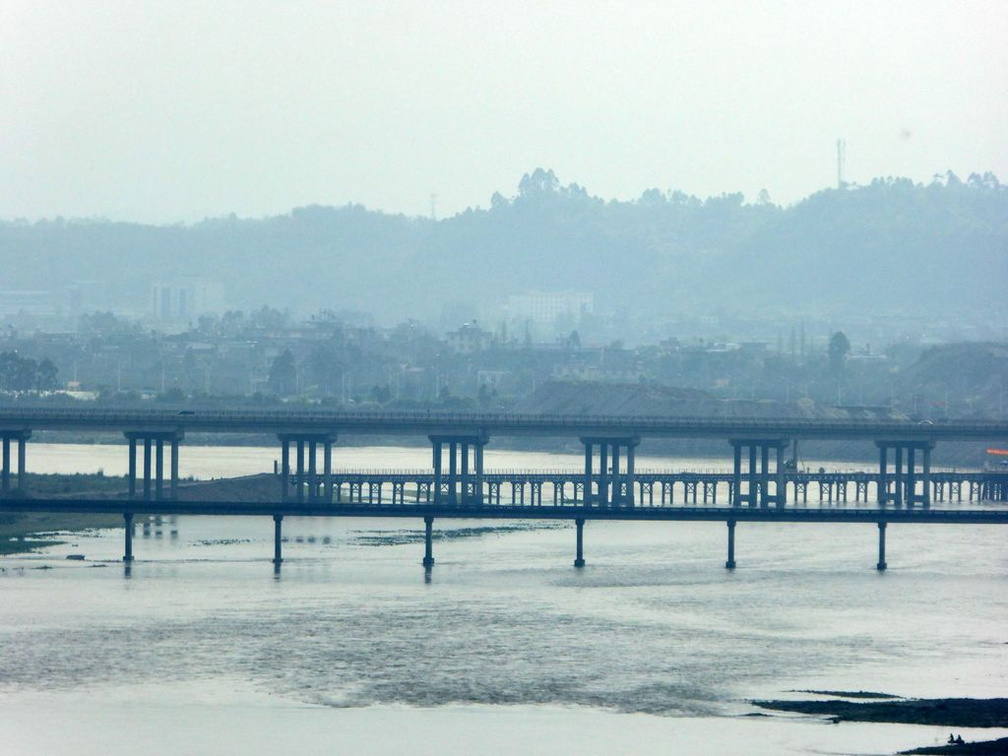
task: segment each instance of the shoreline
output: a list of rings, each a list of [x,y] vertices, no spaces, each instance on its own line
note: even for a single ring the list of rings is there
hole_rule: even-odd
[[[810,699],[796,700],[751,700],[752,704],[763,709],[825,717],[832,723],[853,722],[887,724],[905,724],[962,728],[1008,728],[1008,698],[975,699],[970,698],[917,699],[900,697],[882,693],[809,690],[800,692],[826,696],[843,696],[849,700],[834,698],[827,700]],[[899,752],[901,754],[957,754],[980,755],[1008,753],[1008,737],[992,740],[974,741],[916,748]]]

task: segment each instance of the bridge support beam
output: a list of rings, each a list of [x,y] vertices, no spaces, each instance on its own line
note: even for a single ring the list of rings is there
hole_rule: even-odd
[[[887,523],[881,520],[878,524],[879,537],[878,544],[878,561],[876,566],[878,571],[885,571],[887,567],[886,560],[886,533]]]
[[[174,501],[178,495],[178,465],[179,445],[184,436],[182,429],[172,431],[128,431],[124,433],[129,445],[129,468],[128,479],[130,499],[137,499],[137,463],[138,441],[143,443],[143,501],[161,501],[165,499],[165,471],[164,460],[165,442],[169,442],[171,457],[170,461],[169,498]]]
[[[486,434],[458,435],[441,434],[428,436],[432,446],[432,458],[434,474],[434,503],[439,504],[483,504],[484,473],[483,450],[488,441]],[[446,476],[444,469],[444,452],[448,451],[448,468]]]
[[[727,559],[725,565],[726,569],[735,569],[736,565],[735,556],[735,535],[736,521],[732,520],[728,520],[727,523],[728,532],[727,553]]]
[[[766,507],[772,504],[783,507],[786,503],[787,495],[785,479],[784,449],[791,443],[786,439],[734,439],[729,441],[733,448],[732,506]],[[748,464],[744,469],[743,462],[743,449],[747,450]],[[771,449],[774,453],[774,463],[771,469],[770,456]],[[774,487],[771,492],[771,481]]]
[[[274,528],[274,551],[273,564],[278,568],[282,563],[282,526],[283,516],[278,514],[273,514]]]
[[[421,564],[426,568],[431,568],[434,564],[432,537],[432,533],[434,516],[424,516],[425,530],[425,554]]]
[[[639,437],[581,437],[585,450],[584,486],[583,503],[587,507],[594,503],[603,506],[623,505],[632,507],[635,503],[635,450],[639,442]],[[625,463],[621,471],[621,449],[625,449]],[[596,447],[598,451],[598,464],[594,463]]]
[[[930,508],[932,488],[930,454],[935,445],[933,441],[887,441],[875,441],[879,451],[879,471],[877,481],[877,496],[879,507],[888,504],[913,506],[917,504]],[[888,452],[893,449],[893,468],[890,473],[888,461]],[[921,465],[918,469],[916,452],[920,452]],[[906,457],[905,470],[903,465],[904,453]]]
[[[333,490],[332,479],[332,446],[336,440],[336,433],[282,433],[277,435],[281,443],[281,464],[280,468],[281,488],[281,500],[286,502],[292,500],[315,503],[321,501],[328,503],[332,501]],[[318,471],[318,453],[321,446],[323,455],[322,476],[320,483]],[[291,454],[292,444],[295,452],[295,465],[292,471]],[[294,485],[294,491],[292,496],[291,487],[292,480]]]
[[[574,562],[574,567],[579,568],[583,568],[585,565],[585,561],[583,555],[583,531],[585,522],[584,518],[578,518],[575,520],[576,530],[576,556]]]
[[[133,520],[134,515],[131,511],[124,513],[124,528],[125,538],[123,562],[128,564],[134,560],[132,546],[134,525]]]
[[[2,470],[0,470],[0,488],[4,492],[9,492],[11,488],[11,441],[17,441],[17,489],[20,493],[26,489],[26,444],[31,435],[31,430],[19,430],[17,431],[0,431],[0,439],[2,439]]]

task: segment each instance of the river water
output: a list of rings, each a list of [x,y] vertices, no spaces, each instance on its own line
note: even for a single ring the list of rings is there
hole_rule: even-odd
[[[273,574],[271,518],[179,517],[135,539],[136,562],[127,574],[121,562],[121,529],[74,534],[39,554],[0,558],[0,753],[31,754],[405,753],[878,754],[945,741],[949,728],[876,724],[833,724],[813,718],[757,715],[750,698],[812,697],[803,690],[875,691],[915,697],[1004,696],[1008,661],[1008,553],[998,526],[889,526],[887,573],[875,572],[876,528],[866,525],[739,524],[734,572],[724,570],[726,535],[723,523],[588,523],[585,528],[585,569],[573,569],[574,530],[569,524],[437,520],[434,569],[424,576],[422,521],[284,518],[285,565]],[[31,444],[30,471],[125,473],[125,447]],[[181,475],[204,478],[271,471],[276,449],[185,447]],[[428,449],[338,448],[335,463],[344,468],[425,468]],[[486,468],[579,469],[579,456],[487,450]],[[1006,731],[961,730],[966,740],[1004,736]],[[668,467],[668,461],[643,457],[639,468]],[[724,463],[690,461],[695,469],[724,469]]]

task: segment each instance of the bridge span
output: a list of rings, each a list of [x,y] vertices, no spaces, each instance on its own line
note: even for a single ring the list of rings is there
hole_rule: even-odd
[[[124,517],[126,544],[124,562],[132,561],[133,518],[136,514],[271,515],[275,522],[274,564],[280,567],[283,516],[422,517],[426,527],[425,567],[433,566],[432,527],[435,517],[573,520],[577,530],[576,566],[583,566],[583,524],[588,520],[722,520],[728,525],[728,568],[735,568],[734,541],[737,522],[876,523],[879,533],[878,570],[885,569],[885,532],[888,523],[1007,523],[1008,512],[996,510],[931,509],[932,499],[961,493],[963,480],[947,480],[931,470],[931,452],[937,442],[974,440],[999,443],[1008,438],[1008,422],[958,420],[929,423],[889,420],[710,417],[661,417],[421,412],[333,412],[321,410],[225,410],[0,407],[2,458],[0,511],[118,512]],[[120,500],[33,499],[25,486],[28,442],[35,430],[122,431],[128,444],[128,497]],[[253,433],[275,435],[281,444],[276,502],[182,502],[177,495],[179,450],[187,431],[212,434]],[[879,468],[854,481],[856,502],[868,502],[868,486],[874,487],[876,506],[838,509],[789,506],[789,489],[795,501],[806,501],[812,478],[796,473],[784,459],[785,449],[803,439],[861,440],[875,445]],[[406,502],[406,480],[392,481],[392,503],[383,500],[381,474],[354,481],[333,469],[333,447],[338,435],[426,435],[432,452],[431,471],[414,476],[415,502]],[[584,449],[584,471],[552,478],[534,475],[521,483],[522,498],[527,482],[534,507],[514,504],[515,478],[511,479],[512,503],[501,502],[501,481],[484,469],[484,449],[492,436],[578,438]],[[680,478],[688,499],[691,484],[693,499],[687,506],[671,506],[675,479],[637,471],[635,457],[641,438],[721,438],[732,448],[732,473],[718,479]],[[1008,500],[1006,475],[979,484],[977,498]],[[728,492],[725,506],[696,506],[698,489],[716,504],[718,485]],[[542,502],[542,485],[553,484],[553,502]],[[12,469],[12,443],[17,445],[17,470]],[[364,485],[379,495],[363,498]],[[656,485],[661,490],[659,505],[654,505]]]
[[[719,417],[661,417],[433,412],[338,412],[319,410],[214,410],[109,408],[57,408],[0,406],[0,442],[2,446],[1,492],[10,493],[14,479],[23,494],[28,443],[34,430],[122,431],[128,443],[130,496],[146,501],[177,498],[179,449],[187,431],[213,434],[252,433],[275,435],[281,444],[281,499],[327,497],[333,490],[333,448],[338,435],[425,435],[431,444],[434,500],[452,503],[482,500],[485,478],[484,449],[492,436],[578,438],[584,449],[583,501],[605,504],[634,504],[636,490],[635,452],[642,438],[722,438],[733,448],[732,496],[734,505],[786,504],[787,498],[785,448],[804,439],[862,440],[875,445],[879,460],[877,482],[879,503],[930,505],[932,487],[931,452],[938,441],[982,440],[996,443],[1008,438],[1008,422],[960,420],[931,423],[891,420]],[[17,444],[17,470],[12,469],[12,444]]]
[[[124,519],[124,561],[128,566],[134,559],[133,544],[136,515],[245,516],[270,516],[274,523],[274,566],[278,571],[282,562],[282,522],[285,517],[333,517],[423,519],[425,530],[425,551],[422,563],[425,568],[433,568],[433,527],[435,519],[556,520],[573,521],[576,531],[574,567],[584,567],[584,525],[589,520],[652,522],[724,522],[727,527],[727,549],[726,568],[735,570],[735,534],[738,523],[876,524],[878,533],[878,556],[876,570],[886,570],[886,532],[888,524],[1008,524],[1008,508],[966,509],[925,509],[909,507],[786,507],[758,508],[727,506],[586,506],[582,503],[531,505],[495,505],[466,503],[357,503],[277,501],[273,502],[239,501],[189,501],[169,500],[141,502],[124,499],[48,498],[0,498],[0,511],[21,512],[62,512],[94,514],[121,514]]]

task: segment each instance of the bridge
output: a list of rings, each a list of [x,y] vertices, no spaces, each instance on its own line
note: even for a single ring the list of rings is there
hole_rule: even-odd
[[[728,568],[734,568],[735,525],[741,521],[820,522],[868,522],[877,524],[879,533],[878,570],[885,570],[885,535],[887,523],[1008,523],[1008,510],[931,509],[932,499],[960,498],[965,484],[968,500],[1008,500],[1008,475],[957,477],[931,471],[931,452],[938,441],[999,441],[1008,438],[1008,423],[991,421],[945,421],[933,423],[887,420],[598,416],[423,412],[333,412],[318,410],[225,410],[4,407],[0,409],[0,440],[3,454],[1,511],[115,512],[123,515],[126,533],[125,563],[131,562],[134,514],[268,514],[274,518],[274,565],[282,563],[281,531],[283,516],[423,517],[426,530],[425,567],[432,567],[432,524],[436,517],[565,519],[574,521],[577,529],[576,566],[583,566],[583,526],[587,519],[725,521],[728,527]],[[71,500],[31,498],[24,484],[28,443],[34,430],[122,431],[128,443],[128,497],[121,500]],[[276,502],[183,502],[178,500],[178,457],[186,432],[274,434],[281,445]],[[432,470],[409,473],[348,473],[333,470],[333,446],[339,435],[426,435],[432,450]],[[483,451],[492,436],[578,437],[584,448],[584,472],[494,474],[484,469]],[[637,471],[634,456],[641,439],[646,438],[722,438],[732,449],[732,473],[710,475]],[[878,472],[836,477],[793,472],[784,461],[784,449],[803,439],[860,440],[874,444],[878,453]],[[856,503],[867,503],[872,486],[876,507],[806,509],[809,485],[818,485],[820,498],[845,502],[851,485]],[[685,506],[673,505],[675,484],[682,485]],[[17,444],[17,471],[12,470],[11,445]],[[510,486],[511,503],[501,500],[503,486]],[[553,497],[544,503],[542,491],[551,484]],[[391,488],[391,503],[382,496],[385,484]],[[169,472],[165,474],[165,447],[170,451]],[[720,487],[726,505],[715,506]],[[524,505],[527,486],[532,507]],[[415,500],[406,501],[408,486]]]

